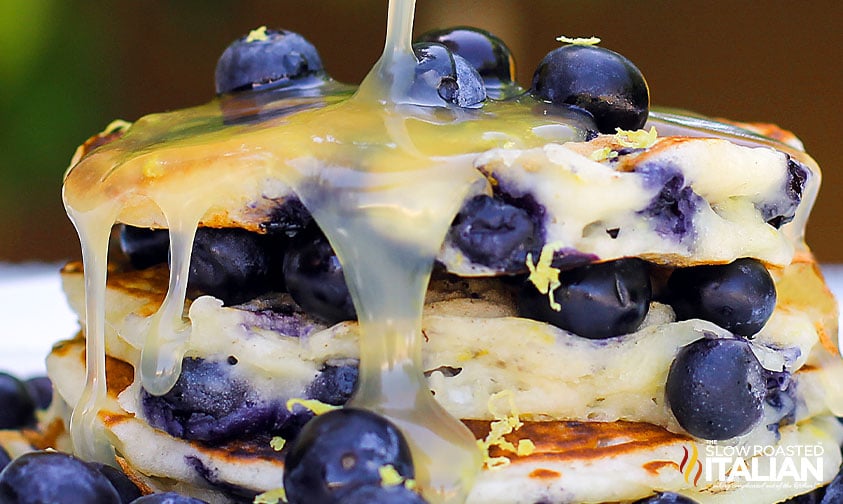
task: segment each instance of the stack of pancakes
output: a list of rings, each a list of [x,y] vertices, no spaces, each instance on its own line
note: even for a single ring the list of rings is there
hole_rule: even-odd
[[[835,417],[843,414],[843,364],[837,350],[837,308],[803,239],[804,226],[819,185],[819,169],[790,134],[769,128],[761,133],[780,138],[772,141],[723,124],[729,133],[718,133],[716,123],[652,114],[658,137],[601,135],[587,142],[553,143],[534,149],[494,149],[475,157],[474,166],[488,179],[487,193],[531,201],[542,209],[542,255],[590,263],[637,256],[650,264],[656,284],[677,267],[727,263],[743,257],[760,260],[773,277],[778,295],[775,310],[763,329],[749,340],[753,351],[766,369],[791,373],[787,404],[764,402],[764,418],[749,433],[719,442],[694,438],[679,425],[666,401],[665,385],[671,364],[681,348],[701,338],[731,338],[729,331],[701,319],[679,320],[666,300],[653,301],[643,322],[631,333],[598,340],[588,339],[545,322],[519,317],[511,273],[473,262],[450,238],[442,246],[425,300],[423,365],[436,400],[471,429],[486,452],[484,469],[470,494],[469,503],[631,502],[659,492],[677,492],[701,502],[778,502],[828,483],[838,471],[843,429]],[[156,312],[168,291],[167,263],[137,271],[116,253],[111,258],[106,297],[107,404],[98,414],[123,468],[150,491],[179,490],[213,502],[250,502],[255,495],[281,486],[284,452],[272,439],[291,437],[311,413],[300,404],[307,401],[341,402],[353,384],[359,351],[356,321],[329,324],[299,307],[286,292],[270,292],[233,307],[210,295],[190,296],[184,309],[192,327],[181,378],[172,392],[160,399],[143,391],[138,371],[147,318]],[[738,478],[725,481],[705,474],[706,456],[731,446],[784,448],[804,446],[819,447],[821,476],[760,484]],[[65,424],[85,385],[85,334],[56,345],[47,362],[58,396],[46,421]],[[278,181],[267,194],[243,194],[243,200],[214,208],[200,225],[258,230],[293,193]],[[84,323],[85,293],[81,264],[69,264],[62,273],[67,298]],[[125,224],[143,227],[166,227],[139,202],[122,213]],[[777,455],[770,449],[752,456],[760,467],[768,467]],[[538,253],[527,258],[535,272],[541,263]]]

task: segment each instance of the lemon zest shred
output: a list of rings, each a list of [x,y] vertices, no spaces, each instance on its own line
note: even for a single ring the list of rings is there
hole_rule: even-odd
[[[510,416],[519,416],[514,400],[514,393],[511,389],[506,389],[492,394],[487,401],[487,409],[493,416],[497,420],[505,419]],[[506,399],[506,402],[504,406],[497,406]]]
[[[157,178],[164,175],[166,171],[163,166],[159,163],[157,159],[149,159],[143,164],[142,173],[144,177],[152,179]]]
[[[252,30],[251,30],[246,39],[246,43],[249,43],[257,41],[265,41],[269,38],[266,32],[267,28],[268,27],[264,25]]]
[[[603,147],[605,148],[598,149],[594,151],[590,154],[589,159],[596,161],[602,161],[616,158],[619,156],[618,152],[613,150],[609,147]]]
[[[535,452],[536,447],[533,441],[529,439],[523,439],[519,440],[516,453],[520,457],[531,455]]]
[[[595,36],[582,38],[580,37],[568,37],[564,35],[561,35],[556,38],[557,41],[568,44],[577,45],[595,45],[600,43],[601,39]]]
[[[530,273],[528,278],[534,285],[540,293],[548,295],[549,303],[551,308],[556,311],[561,311],[561,305],[553,298],[553,293],[561,284],[559,279],[560,269],[552,267],[552,263],[555,252],[563,248],[562,242],[553,242],[544,245],[540,253],[538,261],[534,264],[533,261],[532,253],[527,253],[526,265]]]
[[[342,406],[335,406],[313,399],[290,398],[286,403],[287,410],[292,412],[294,405],[300,405],[311,411],[316,415],[320,415],[324,413],[342,408]]]
[[[270,445],[273,449],[277,451],[281,451],[284,447],[286,444],[286,439],[283,439],[285,438],[278,436],[274,436],[270,441]]]
[[[378,470],[381,480],[381,486],[385,488],[402,485],[409,490],[414,490],[418,487],[416,480],[412,478],[406,478],[397,471],[393,465],[389,464],[384,465],[379,467]]]
[[[615,141],[619,144],[625,147],[640,148],[648,148],[652,146],[657,142],[658,134],[655,127],[651,127],[649,131],[643,129],[630,131],[619,128],[616,128]]]
[[[502,419],[493,422],[490,426],[490,431],[486,439],[486,443],[489,447],[496,446],[505,451],[514,453],[517,452],[516,446],[503,437],[515,430],[515,425],[508,419]]]
[[[533,453],[535,449],[534,443],[528,439],[520,439],[517,446],[505,439],[505,436],[519,429],[524,425],[514,402],[514,393],[510,390],[505,390],[491,395],[487,404],[488,409],[495,419],[490,425],[490,431],[483,440],[478,440],[477,443],[482,452],[485,466],[491,470],[499,469],[511,463],[510,459],[505,456],[493,457],[489,456],[489,450],[493,445],[504,451],[513,453],[519,456],[524,456]],[[502,399],[506,399],[506,408],[502,408],[498,405]]]
[[[102,132],[103,135],[108,135],[118,131],[124,131],[128,129],[132,126],[131,122],[121,119],[116,119],[111,121]]]
[[[393,465],[389,464],[378,467],[378,471],[381,479],[381,487],[389,487],[401,485],[404,481],[404,477],[400,475]]]
[[[287,499],[285,489],[282,487],[265,492],[258,495],[254,498],[253,504],[277,504],[280,502],[286,503]]]

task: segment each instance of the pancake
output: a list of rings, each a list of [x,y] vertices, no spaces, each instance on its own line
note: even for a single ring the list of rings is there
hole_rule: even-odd
[[[683,127],[671,113],[654,112],[647,127],[665,130],[676,129],[683,136],[659,137],[656,130],[603,135],[588,142],[551,143],[535,149],[493,149],[476,158],[473,164],[487,179],[486,187],[473,192],[520,200],[529,199],[537,212],[543,240],[536,249],[552,244],[558,251],[587,256],[588,262],[634,256],[673,266],[730,262],[741,257],[752,257],[778,267],[788,264],[802,236],[787,236],[787,231],[803,228],[819,186],[819,168],[802,152],[770,138],[755,138],[753,147],[742,146],[725,138],[699,138],[700,132]],[[203,213],[197,224],[210,228],[238,228],[261,233],[286,225],[303,211],[292,187],[281,180],[268,178],[228,184],[214,205]],[[464,276],[507,273],[492,265],[476,263],[454,244],[452,236],[447,239],[436,259],[451,272]],[[151,199],[140,199],[124,209],[119,221],[136,227],[167,229],[166,217]],[[203,171],[228,172],[231,159],[227,144],[204,146],[203,157],[226,161],[209,167],[206,162],[187,164],[184,170],[163,181],[175,186]],[[74,163],[106,139],[120,138],[124,130],[107,130],[87,142],[76,152]],[[682,210],[669,212],[658,201],[665,198],[681,198]],[[782,225],[796,219],[795,223],[782,230]],[[793,135],[780,129],[779,136]],[[751,131],[733,129],[732,134]]]

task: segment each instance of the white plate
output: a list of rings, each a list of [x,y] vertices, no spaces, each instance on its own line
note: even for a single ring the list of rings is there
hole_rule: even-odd
[[[55,342],[73,336],[79,329],[77,318],[70,309],[62,292],[59,271],[61,266],[56,264],[0,264],[0,370],[25,378],[46,373],[44,359]]]
[[[13,265],[0,263],[0,359],[0,371],[6,371],[23,378],[44,374],[44,359],[55,342],[73,336],[79,329],[77,318],[68,306],[61,289],[59,273],[60,265],[50,264],[35,264]],[[831,289],[839,299],[843,298],[843,265],[823,265],[823,271]]]

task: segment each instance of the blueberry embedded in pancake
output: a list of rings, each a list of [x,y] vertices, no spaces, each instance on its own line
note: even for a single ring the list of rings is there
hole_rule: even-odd
[[[753,259],[741,258],[731,263],[723,265],[700,266],[675,269],[668,281],[668,299],[679,319],[699,318],[711,321],[737,335],[749,337],[758,332],[766,323],[775,308],[776,292],[772,277],[763,264]]]
[[[487,195],[479,195],[467,201],[456,217],[449,231],[449,239],[472,262],[499,272],[509,274],[524,272],[526,267],[527,254],[536,250],[541,232],[531,215],[524,209],[495,197]]]
[[[712,440],[726,440],[745,434],[757,424],[763,415],[762,407],[766,395],[768,378],[772,372],[763,368],[746,341],[739,339],[707,339],[703,338],[683,347],[679,352],[671,365],[666,384],[666,396],[673,414],[685,430],[696,437]]]
[[[648,264],[640,259],[630,258],[600,263],[567,270],[559,274],[559,284],[552,292],[552,302],[547,299],[549,293],[542,294],[531,281],[526,281],[519,291],[519,316],[549,323],[583,337],[594,339],[603,339],[634,332],[644,320],[648,312],[652,296],[651,282]]]

